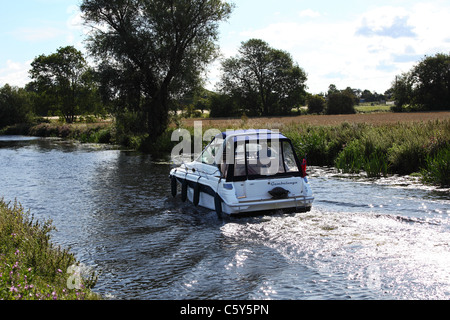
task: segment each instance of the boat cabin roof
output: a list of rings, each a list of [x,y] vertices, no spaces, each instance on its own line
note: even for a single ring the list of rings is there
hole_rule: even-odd
[[[235,142],[238,141],[255,141],[260,139],[269,140],[279,139],[277,140],[289,139],[278,132],[272,132],[271,130],[263,129],[250,129],[248,130],[236,130],[223,132],[215,137],[217,138],[221,137],[224,140],[228,138],[230,139],[233,138]]]

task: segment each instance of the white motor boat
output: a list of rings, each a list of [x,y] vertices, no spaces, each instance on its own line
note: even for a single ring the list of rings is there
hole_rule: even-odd
[[[215,211],[220,214],[236,215],[267,211],[286,210],[300,212],[310,211],[314,200],[307,178],[306,169],[306,160],[300,162],[289,139],[278,132],[266,130],[242,130],[221,133],[215,137],[195,161],[182,164],[170,172],[172,195],[176,198],[178,191],[178,185],[181,185],[181,198],[183,202],[190,200],[195,206],[199,206]]]

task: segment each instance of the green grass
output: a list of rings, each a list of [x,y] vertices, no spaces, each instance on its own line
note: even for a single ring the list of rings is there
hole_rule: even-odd
[[[346,123],[336,126],[324,126],[292,125],[282,129],[283,133],[292,140],[300,157],[307,155],[310,164],[320,166],[334,166],[344,172],[351,173],[365,172],[368,177],[378,177],[393,174],[406,175],[419,172],[423,175],[425,182],[448,187],[448,180],[450,176],[449,154],[450,142],[450,121],[444,121],[432,121],[424,123],[411,123],[387,125],[350,124]]]
[[[429,183],[443,186],[450,187],[450,145],[447,145],[443,150],[438,151],[436,155],[428,155],[426,159],[426,165],[424,169],[422,169],[422,174],[425,181]]]
[[[371,103],[366,103],[358,106],[355,106],[355,110],[359,113],[370,113],[387,112],[391,112],[391,106],[383,104],[376,104],[376,103],[372,105]]]
[[[11,205],[6,203],[0,198],[0,300],[96,300],[100,297],[91,291],[96,282],[95,274],[83,278],[73,273],[75,267],[79,264],[71,253],[53,245],[50,240],[50,233],[54,228],[50,220],[42,223],[33,220],[18,203]]]
[[[83,143],[113,143],[112,125],[107,123],[91,124],[92,123],[86,124],[70,124],[48,123],[41,123],[31,127],[26,133],[27,135],[43,137],[58,137],[60,138],[77,140]]]

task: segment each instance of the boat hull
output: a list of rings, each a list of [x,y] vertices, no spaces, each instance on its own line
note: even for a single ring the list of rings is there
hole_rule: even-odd
[[[201,170],[194,170],[186,168],[178,168],[171,171],[170,176],[172,183],[172,196],[177,196],[181,188],[181,200],[191,202],[196,206],[204,207],[204,208],[229,215],[242,215],[270,211],[276,211],[281,210],[286,211],[305,212],[311,210],[314,199],[306,178],[297,177],[278,179],[267,179],[255,181],[231,182],[227,182],[220,178],[212,175],[202,174]],[[278,188],[284,187],[288,194],[285,198],[277,199],[270,195],[269,191]]]

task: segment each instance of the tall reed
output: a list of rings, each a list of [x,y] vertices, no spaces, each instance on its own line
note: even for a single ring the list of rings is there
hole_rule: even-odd
[[[428,155],[426,161],[426,166],[422,170],[422,174],[426,182],[443,186],[450,187],[450,145],[445,148],[439,151],[434,156]]]
[[[377,125],[344,123],[339,125],[331,126],[289,125],[281,131],[292,140],[296,149],[300,156],[307,155],[310,165],[327,166],[334,166],[344,172],[351,173],[365,172],[369,177],[377,177],[389,174],[398,174],[405,175],[418,172],[423,172],[426,181],[445,186],[446,180],[437,176],[450,176],[450,172],[448,168],[448,155],[446,151],[450,145],[450,120],[415,123],[406,123]]]

